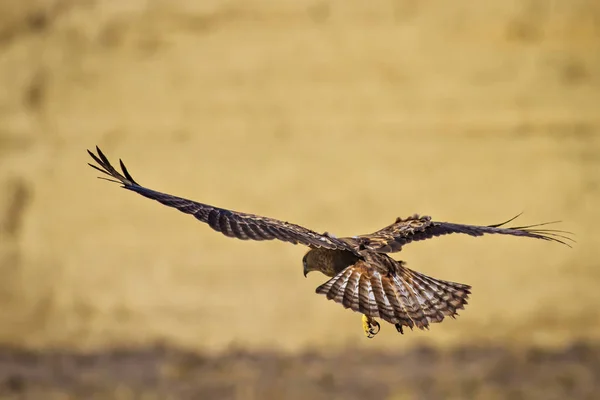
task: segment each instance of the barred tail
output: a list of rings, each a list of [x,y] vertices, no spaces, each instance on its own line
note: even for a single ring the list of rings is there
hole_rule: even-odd
[[[457,311],[465,307],[471,291],[471,286],[463,284],[436,279],[404,267],[400,265],[395,273],[383,274],[376,270],[360,265],[354,265],[347,268],[316,289],[317,294],[323,294],[329,299],[341,304],[345,307],[374,318],[380,318],[390,323],[395,324],[398,331],[402,332],[402,327],[407,326],[411,329],[415,326],[420,329],[428,329],[430,323],[438,323],[443,321],[446,316],[454,318],[458,315]]]

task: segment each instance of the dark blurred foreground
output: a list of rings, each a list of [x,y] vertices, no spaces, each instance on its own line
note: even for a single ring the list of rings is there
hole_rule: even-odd
[[[83,355],[66,352],[40,353],[0,349],[0,399],[160,399],[332,399],[438,399],[472,399],[600,399],[600,345],[577,344],[562,350],[539,350],[513,351],[501,348],[479,347],[466,347],[444,352],[424,347],[401,353],[351,351],[329,356],[307,352],[297,355],[287,355],[265,352],[230,351],[219,355],[208,356],[162,347],[133,350],[121,350]]]

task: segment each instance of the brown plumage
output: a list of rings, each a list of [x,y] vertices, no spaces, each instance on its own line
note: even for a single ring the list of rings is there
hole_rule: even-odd
[[[403,262],[395,260],[385,253],[399,252],[405,244],[446,234],[457,233],[479,236],[486,234],[498,234],[527,237],[567,244],[568,232],[540,228],[544,224],[516,227],[503,227],[515,218],[500,224],[485,226],[469,225],[432,221],[430,217],[417,215],[404,219],[399,218],[392,224],[371,234],[341,238],[325,233],[321,234],[298,225],[270,218],[220,208],[149,189],[137,183],[129,173],[124,164],[120,161],[121,172],[116,170],[97,146],[97,155],[87,150],[97,165],[88,164],[111,178],[103,178],[123,185],[122,187],[191,215],[227,236],[245,240],[279,240],[311,247],[303,259],[304,274],[313,271],[319,271],[331,278],[316,289],[317,293],[365,316],[362,322],[368,337],[372,337],[379,329],[379,324],[372,318],[380,318],[396,326],[397,330],[402,333],[404,326],[425,329],[432,323],[441,322],[446,316],[455,317],[458,309],[464,309],[472,287],[468,285],[436,279],[406,268]]]

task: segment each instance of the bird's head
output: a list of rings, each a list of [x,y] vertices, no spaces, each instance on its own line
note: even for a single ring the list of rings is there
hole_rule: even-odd
[[[306,253],[303,259],[303,270],[305,278],[309,272],[318,271],[328,276],[333,276],[347,266],[355,262],[356,260],[353,254],[348,252],[351,256],[351,260],[347,260],[346,253],[332,250],[319,248],[320,249],[312,249]]]
[[[316,271],[324,272],[324,267],[328,264],[326,261],[327,259],[323,257],[324,253],[323,249],[312,249],[307,252],[303,258],[303,271],[305,278],[309,272]]]

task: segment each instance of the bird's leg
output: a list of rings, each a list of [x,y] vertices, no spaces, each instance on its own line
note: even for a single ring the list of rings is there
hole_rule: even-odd
[[[368,338],[372,338],[378,333],[380,329],[380,325],[375,319],[363,314],[362,319],[362,323],[365,334]]]

